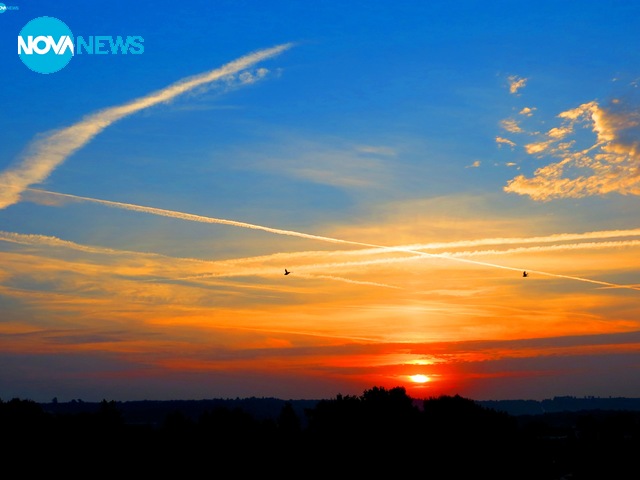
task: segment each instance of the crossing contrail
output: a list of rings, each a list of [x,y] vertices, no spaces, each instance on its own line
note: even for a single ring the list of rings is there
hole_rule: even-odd
[[[293,46],[288,43],[248,54],[216,69],[194,76],[182,79],[162,89],[124,104],[107,108],[87,116],[80,121],[70,126],[56,130],[48,135],[31,143],[28,147],[26,155],[19,164],[0,173],[0,184],[4,185],[0,192],[0,210],[19,202],[22,193],[31,185],[41,182],[47,178],[57,166],[64,162],[68,157],[91,141],[98,134],[115,122],[142,110],[171,100],[180,95],[238,72],[266,59],[274,56]]]
[[[443,254],[431,253],[404,247],[387,246],[317,235],[291,230],[281,229],[238,221],[198,215],[176,211],[113,201],[36,189],[28,189],[33,192],[81,201],[94,203],[111,207],[189,221],[212,224],[220,224],[262,231],[275,234],[302,238],[337,244],[367,247],[390,252],[406,253],[422,257],[442,259],[480,266],[522,272],[524,268],[507,266]],[[544,276],[567,279],[611,287],[640,290],[640,287],[633,285],[623,285],[580,277],[527,269],[529,272]]]
[[[501,237],[466,240],[447,242],[436,242],[425,244],[419,244],[408,246],[409,248],[418,249],[435,249],[499,245],[534,244],[581,240],[595,240],[622,237],[636,237],[640,236],[640,229],[629,229],[625,230],[613,230],[595,231],[583,233],[569,233],[553,234],[545,236],[523,237]]]
[[[213,264],[223,266],[236,265],[248,262],[256,262],[260,258],[272,260],[276,257],[291,257],[292,254],[276,254],[263,257],[218,261],[205,260],[196,258],[172,257],[156,253],[114,249],[84,245],[50,236],[0,231],[0,241],[29,245],[42,245],[66,248],[91,253],[114,255],[140,255],[157,258],[193,262],[201,264]],[[502,250],[480,250],[456,252],[443,252],[438,255],[449,258],[485,255],[506,255],[555,251],[631,247],[640,247],[640,240],[626,240],[628,241],[589,242],[514,248]],[[403,263],[413,259],[406,258],[386,258],[371,260],[336,262],[298,265],[296,277],[307,278],[322,278],[350,283],[400,289],[402,287],[375,282],[355,280],[336,276],[299,273],[301,268],[303,271],[348,268],[386,264]],[[230,277],[240,275],[263,275],[267,269],[246,268],[230,273],[204,273],[178,277],[177,280],[192,280]],[[630,235],[634,235],[637,230],[608,231],[618,237]],[[589,232],[585,238],[607,238],[607,231],[601,232]],[[591,281],[612,288],[630,288],[630,285],[609,284],[609,282]],[[352,253],[369,254],[376,252],[380,253],[380,249],[369,249],[365,251],[358,251]],[[566,238],[579,238],[583,234],[566,234]],[[469,242],[482,245],[484,239]],[[578,277],[566,276],[562,278],[578,279]],[[565,237],[564,233],[552,237]],[[549,237],[536,237],[543,241]],[[449,242],[458,245],[465,242]],[[589,281],[580,277],[581,281]]]
[[[640,246],[640,240],[624,240],[622,241],[581,242],[579,243],[569,243],[554,245],[547,245],[520,247],[497,250],[498,249],[449,252],[440,252],[442,255],[468,257],[476,256],[511,255],[524,253],[548,252],[566,250],[581,250],[611,248],[634,247]]]

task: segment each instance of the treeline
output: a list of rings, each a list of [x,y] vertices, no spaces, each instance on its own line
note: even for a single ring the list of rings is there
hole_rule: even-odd
[[[60,473],[69,478],[150,477],[202,478],[264,476],[274,475],[280,478],[353,478],[409,475],[429,479],[489,478],[494,479],[573,479],[638,478],[637,453],[640,446],[640,412],[589,412],[567,416],[516,417],[480,405],[476,402],[456,395],[425,399],[420,406],[400,387],[389,389],[375,387],[358,396],[338,395],[333,399],[321,400],[304,410],[304,419],[297,414],[290,402],[285,402],[279,414],[273,418],[258,418],[240,408],[216,407],[204,412],[194,419],[179,410],[170,411],[159,425],[126,423],[116,402],[104,400],[97,411],[65,414],[46,412],[40,404],[20,398],[0,403],[0,433],[3,439],[3,459],[7,470],[17,466],[21,477]]]
[[[617,410],[634,411],[640,411],[640,398],[612,397],[593,397],[557,396],[552,398],[543,400],[487,400],[477,401],[480,405],[498,410],[505,411],[514,415],[536,415],[545,413],[568,412],[578,412],[590,410],[604,410],[613,411]]]

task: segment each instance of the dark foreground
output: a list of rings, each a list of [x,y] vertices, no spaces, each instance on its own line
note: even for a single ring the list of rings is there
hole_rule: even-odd
[[[430,398],[417,405],[400,386],[389,390],[375,387],[358,396],[338,396],[334,399],[313,402],[299,414],[290,402],[284,402],[278,414],[272,417],[250,413],[240,406],[219,405],[200,411],[196,417],[176,408],[166,413],[160,422],[129,422],[116,402],[103,401],[94,411],[52,411],[33,401],[16,399],[0,403],[0,428],[5,471],[14,471],[14,478],[31,478],[61,474],[68,478],[246,478],[250,476],[286,478],[330,478],[401,477],[436,479],[519,479],[525,480],[638,479],[640,474],[637,458],[640,445],[640,411],[591,411],[515,416],[489,408],[459,396]]]

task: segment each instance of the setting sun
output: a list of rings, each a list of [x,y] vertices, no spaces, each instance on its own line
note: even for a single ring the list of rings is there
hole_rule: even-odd
[[[373,387],[402,388],[416,400],[458,395],[476,400],[542,400],[555,397],[640,397],[640,326],[640,121],[640,73],[635,19],[640,18],[640,2],[508,2],[410,2],[318,2],[192,2],[178,13],[189,20],[188,30],[170,14],[176,2],[148,0],[97,11],[70,1],[0,0],[0,63],[2,74],[0,133],[0,399],[111,401],[259,398],[319,400],[356,395]],[[67,51],[69,38],[79,52],[81,36],[94,42],[79,56]],[[37,29],[40,20],[55,24],[65,36]]]
[[[429,381],[430,380],[428,376],[421,374],[415,374],[417,375],[413,375],[409,376],[412,382],[417,383],[425,383]]]

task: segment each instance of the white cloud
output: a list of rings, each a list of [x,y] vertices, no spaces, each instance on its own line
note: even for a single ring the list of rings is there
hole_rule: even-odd
[[[397,178],[397,150],[391,146],[379,145],[355,144],[336,137],[306,138],[288,134],[281,134],[277,141],[256,151],[243,150],[239,152],[234,152],[235,157],[247,159],[245,167],[278,174],[305,181],[350,190],[359,189],[361,194],[365,189],[375,189],[376,195],[380,193],[380,189],[392,188]]]
[[[291,47],[290,43],[255,52],[235,60],[221,67],[196,76],[186,78],[167,87],[125,104],[105,109],[87,116],[79,122],[68,127],[57,130],[33,142],[28,146],[26,156],[15,166],[0,173],[0,208],[4,208],[18,202],[22,193],[29,186],[43,181],[62,163],[71,155],[84,146],[103,130],[118,120],[155,105],[168,102],[180,95],[242,71],[258,62],[274,56]],[[266,70],[260,69],[253,74],[248,72],[240,74],[240,83],[245,84],[252,83],[266,74]]]
[[[356,150],[360,152],[365,153],[386,156],[396,156],[397,154],[396,150],[390,147],[384,146],[380,146],[363,145],[356,147]]]

